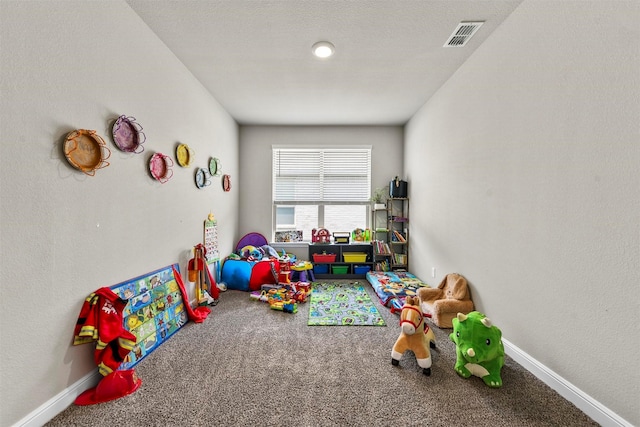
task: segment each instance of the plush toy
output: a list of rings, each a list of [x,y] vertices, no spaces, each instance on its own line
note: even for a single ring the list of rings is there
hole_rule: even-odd
[[[465,379],[473,375],[481,377],[487,386],[494,388],[502,387],[501,369],[504,364],[504,348],[501,339],[501,330],[492,324],[489,318],[474,310],[468,314],[458,313],[456,318],[452,319],[453,331],[450,335],[451,340],[456,344],[457,359],[455,365],[456,372]]]
[[[265,255],[265,254],[264,250],[260,247],[258,248],[254,247],[250,252],[250,257],[254,259],[253,260],[259,261],[263,259]]]
[[[264,257],[266,256],[267,257],[271,258],[280,259],[280,257],[278,253],[274,248],[267,244],[260,247],[259,249]]]
[[[417,363],[423,370],[423,374],[429,376],[431,373],[431,364],[430,347],[435,349],[435,336],[433,332],[425,321],[424,316],[420,308],[420,301],[418,297],[414,297],[408,296],[401,311],[400,320],[401,332],[392,349],[392,365],[398,366],[401,358],[406,350],[412,350],[415,355]]]
[[[257,250],[256,246],[251,245],[247,245],[240,249],[238,253],[239,256],[243,258],[247,258],[253,254],[251,253]]]
[[[250,258],[255,261],[259,261],[266,257],[267,258],[274,258],[279,259],[280,257],[277,251],[272,247],[268,245],[263,245],[259,247],[251,245],[246,245],[239,250],[239,255],[244,258]]]

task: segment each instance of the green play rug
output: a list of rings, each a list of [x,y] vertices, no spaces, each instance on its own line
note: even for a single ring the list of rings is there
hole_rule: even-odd
[[[384,320],[363,286],[358,283],[319,283],[313,283],[309,303],[309,314],[308,325],[335,326],[367,325],[374,326],[386,326]]]

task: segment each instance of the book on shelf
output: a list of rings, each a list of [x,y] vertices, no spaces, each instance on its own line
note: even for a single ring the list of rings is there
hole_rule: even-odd
[[[390,267],[388,262],[385,260],[378,262],[375,265],[375,271],[381,271],[383,272],[390,271]]]
[[[393,256],[394,260],[394,264],[399,265],[405,265],[407,260],[407,258],[406,254],[396,253],[394,253]]]
[[[383,241],[379,240],[377,240],[373,242],[375,250],[375,253],[379,255],[389,255],[391,252],[389,247],[387,243]]]
[[[397,242],[406,243],[406,237],[400,232],[396,230],[393,231],[393,237],[392,235],[393,240]]]

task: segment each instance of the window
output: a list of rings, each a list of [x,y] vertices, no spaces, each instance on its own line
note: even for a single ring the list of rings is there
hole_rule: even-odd
[[[311,229],[316,228],[326,228],[332,231],[350,231],[354,229],[367,227],[371,182],[371,147],[309,148],[273,147],[273,187],[274,231],[294,230],[303,230],[303,240],[311,241]]]
[[[276,216],[278,219],[277,226],[277,230],[286,230],[295,229],[295,206],[276,206]]]

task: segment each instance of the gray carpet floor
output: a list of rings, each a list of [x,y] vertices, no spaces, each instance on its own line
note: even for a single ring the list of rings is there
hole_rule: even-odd
[[[366,286],[388,326],[307,326],[309,304],[301,304],[296,315],[268,309],[267,304],[250,300],[248,293],[237,291],[221,292],[220,301],[203,324],[189,323],[134,368],[144,383],[135,393],[114,401],[90,406],[71,406],[50,421],[46,426],[310,426],[568,426],[598,426],[590,418],[508,357],[502,370],[503,388],[490,389],[477,377],[462,379],[454,372],[455,348],[448,336],[451,330],[434,327],[438,348],[432,351],[433,366],[431,376],[423,375],[411,352],[406,352],[398,367],[391,365],[391,349],[400,332],[398,316],[380,305],[372,289]]]

